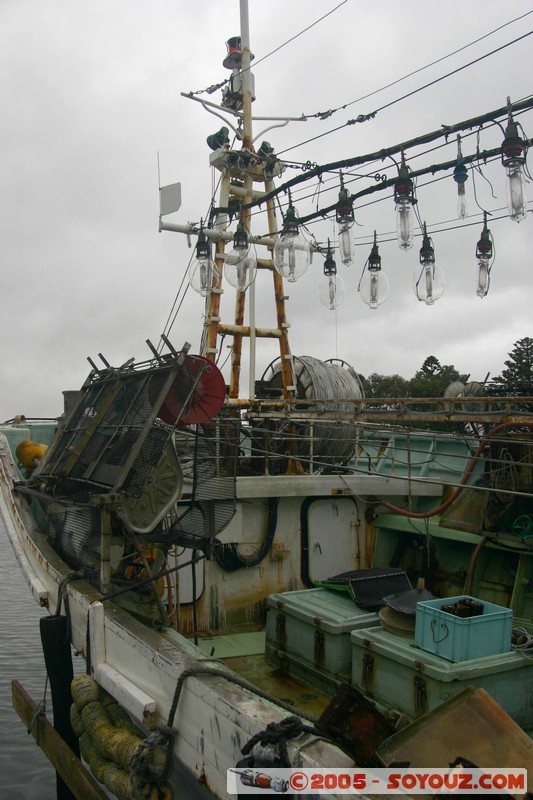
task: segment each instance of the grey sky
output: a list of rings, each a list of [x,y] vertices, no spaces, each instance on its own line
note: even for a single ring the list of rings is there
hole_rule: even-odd
[[[180,0],[4,0],[0,5],[0,160],[0,299],[0,421],[18,414],[52,416],[61,412],[61,390],[79,387],[90,369],[85,357],[102,352],[113,364],[149,356],[144,339],[157,341],[191,254],[184,236],[157,232],[158,202],[157,151],[160,155],[162,184],[182,181],[183,205],[175,221],[197,221],[206,213],[213,188],[205,139],[223,123],[179,93],[211,86],[230,74],[222,67],[226,39],[239,33],[239,0],[209,0],[194,4]],[[409,378],[430,354],[479,380],[499,372],[516,339],[533,335],[531,310],[533,222],[531,215],[519,225],[505,219],[489,224],[497,245],[490,294],[481,301],[475,294],[475,247],[483,223],[432,235],[437,258],[446,273],[447,293],[430,309],[416,300],[411,284],[421,240],[406,254],[393,242],[380,245],[383,267],[392,283],[389,301],[372,313],[357,296],[356,287],[371,245],[357,248],[357,264],[342,269],[348,296],[335,314],[320,306],[316,293],[323,260],[317,257],[307,274],[288,291],[292,353],[344,358],[360,372],[399,373]],[[333,14],[254,69],[257,98],[254,114],[295,116],[342,106],[532,10],[529,2],[385,0],[350,0]],[[376,120],[349,127],[289,152],[287,158],[324,163],[376,150],[504,105],[508,94],[514,101],[532,94],[533,39],[529,38],[377,115]],[[295,123],[266,135],[278,152],[372,110],[533,29],[533,13],[463,52],[377,95],[336,113],[330,120]],[[251,40],[256,61],[334,7],[336,0],[250,1]],[[418,190],[420,214],[431,225],[455,219],[456,187],[451,177]],[[383,236],[395,230],[393,199],[356,209],[357,237]],[[504,169],[495,163],[474,179],[479,204],[499,217],[506,205]],[[198,347],[204,307],[201,298],[190,293],[170,337],[177,347],[187,340]],[[269,275],[258,277],[258,324],[274,324]],[[499,128],[481,132],[480,148],[497,147],[503,138]],[[316,207],[315,180],[297,207],[302,216]],[[333,225],[325,221],[311,230],[322,243],[333,236]],[[453,158],[454,143],[426,158],[426,164]],[[259,373],[277,353],[266,346],[258,351]],[[469,214],[480,213],[474,203],[472,177],[467,184]],[[532,113],[519,117],[528,136],[533,136]],[[320,205],[335,201],[323,193],[332,183],[321,186]],[[472,136],[462,146],[470,154],[477,145]],[[258,232],[266,231],[266,222],[258,221]]]

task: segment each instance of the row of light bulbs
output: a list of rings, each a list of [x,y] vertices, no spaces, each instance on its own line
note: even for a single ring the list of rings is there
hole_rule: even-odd
[[[312,252],[308,243],[300,233],[295,209],[291,202],[284,217],[282,230],[273,248],[273,266],[288,282],[294,282],[305,273],[312,259]],[[519,135],[517,126],[510,113],[502,150],[502,162],[507,172],[507,198],[510,219],[519,222],[527,216],[527,209],[524,167],[525,163],[524,142]],[[224,272],[227,281],[239,291],[244,292],[255,279],[257,268],[256,254],[243,224],[239,222],[233,240],[233,248],[225,255]],[[443,269],[436,264],[434,248],[424,222],[422,245],[419,256],[419,263],[413,275],[413,284],[416,298],[430,306],[443,295],[445,287]],[[403,154],[394,187],[398,246],[405,251],[412,248],[414,236],[414,207],[416,201],[412,179]],[[374,242],[358,287],[360,297],[371,309],[375,309],[387,299],[389,292],[388,276],[382,271],[376,232]],[[220,277],[211,255],[211,244],[201,229],[196,248],[196,258],[189,269],[189,280],[191,287],[205,298]],[[352,231],[354,220],[353,206],[346,189],[342,185],[335,211],[338,228],[338,251],[343,264],[351,264],[354,258]],[[332,311],[339,306],[345,295],[344,282],[337,270],[329,240],[324,263],[324,276],[319,285],[319,300]],[[489,290],[493,245],[485,213],[483,229],[476,248],[477,268],[477,296],[484,297]],[[458,157],[453,176],[458,188],[458,216],[463,219],[466,215],[465,185],[468,175],[461,151],[461,143],[458,135]]]

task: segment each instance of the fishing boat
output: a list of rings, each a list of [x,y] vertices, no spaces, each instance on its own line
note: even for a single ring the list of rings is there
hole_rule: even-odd
[[[228,122],[208,139],[210,164],[219,174],[218,201],[204,225],[168,221],[180,208],[180,185],[162,186],[160,228],[196,238],[195,257],[189,268],[190,283],[206,300],[201,352],[194,354],[186,340],[146,341],[148,357],[114,366],[100,353],[80,390],[64,392],[65,410],[55,421],[18,417],[0,426],[0,508],[11,544],[34,598],[54,620],[64,619],[70,646],[86,660],[86,674],[74,679],[71,725],[94,775],[119,797],[178,797],[187,780],[187,796],[228,799],[228,770],[245,770],[240,793],[253,792],[257,775],[282,766],[317,769],[405,765],[444,767],[458,759],[485,768],[533,765],[529,731],[533,729],[533,625],[533,416],[529,398],[492,397],[475,381],[453,386],[444,398],[365,398],[361,377],[349,363],[290,352],[285,285],[294,282],[311,249],[300,237],[292,203],[279,223],[274,200],[286,166],[266,140],[259,145],[252,131],[254,90],[246,3],[241,1],[241,35],[228,40],[224,66],[231,72],[220,105],[202,100],[203,107]],[[255,319],[255,294],[260,283],[271,286],[273,325],[259,328]],[[353,206],[343,186],[336,207],[341,249]],[[256,349],[263,340],[276,343],[280,354],[256,377]],[[327,246],[326,301],[335,303],[335,267]],[[225,337],[232,341],[229,379],[216,366]],[[232,320],[222,319],[221,294],[231,290],[236,298]],[[378,302],[379,260],[370,275],[369,302]],[[425,299],[433,291],[431,267],[423,276]],[[243,386],[241,364],[248,350],[248,386]],[[130,735],[123,749],[109,732]]]

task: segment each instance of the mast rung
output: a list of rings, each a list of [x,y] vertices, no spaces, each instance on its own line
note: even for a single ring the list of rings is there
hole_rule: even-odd
[[[237,335],[250,338],[251,332],[250,326],[232,325],[218,325],[218,332],[233,335]],[[259,338],[282,338],[283,332],[279,329],[255,328],[255,336]]]

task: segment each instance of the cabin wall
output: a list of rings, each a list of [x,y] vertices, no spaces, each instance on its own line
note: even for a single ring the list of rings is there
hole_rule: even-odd
[[[213,631],[226,628],[265,624],[268,595],[312,586],[314,581],[329,578],[341,572],[370,566],[374,536],[374,525],[365,519],[366,504],[349,496],[334,497],[282,497],[278,501],[276,529],[271,550],[259,564],[230,571],[224,570],[213,560],[203,562],[196,568],[203,571],[203,590],[197,594],[198,631]],[[238,554],[251,559],[259,550],[266,534],[268,519],[268,498],[259,498],[254,500],[238,501],[235,517],[219,537],[222,542],[238,544]],[[180,592],[180,631],[191,634],[193,628],[190,577],[185,574],[179,578],[184,590]],[[185,594],[185,586],[189,587],[189,598]]]

